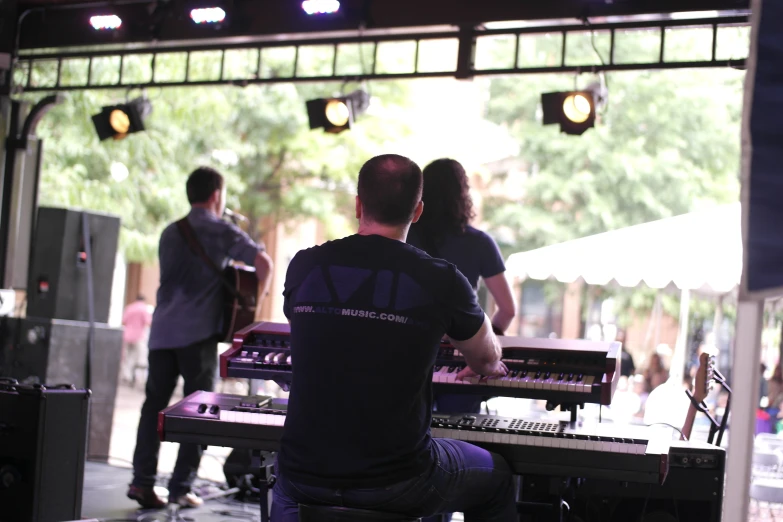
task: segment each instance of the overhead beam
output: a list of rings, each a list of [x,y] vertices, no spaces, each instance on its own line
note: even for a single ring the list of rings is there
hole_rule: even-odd
[[[297,0],[234,0],[229,3],[229,20],[220,28],[195,26],[187,17],[188,10],[193,4],[187,0],[153,3],[146,0],[117,0],[88,4],[43,5],[39,2],[21,2],[19,14],[25,16],[20,26],[20,48],[25,49],[163,41],[194,40],[219,37],[224,38],[333,31],[355,30],[361,26],[370,29],[381,29],[447,25],[461,27],[499,21],[577,18],[590,18],[597,22],[606,17],[655,13],[666,13],[688,11],[720,11],[749,9],[749,0],[619,0],[612,2],[601,0],[552,0],[541,2],[494,0],[342,0],[341,14],[333,18],[313,18],[304,14]],[[89,15],[113,12],[123,19],[123,27],[112,34],[93,31],[88,24]]]
[[[113,50],[99,47],[83,51],[57,50],[45,53],[25,52],[21,54],[15,76],[19,92],[100,89],[118,89],[174,86],[241,85],[287,82],[313,82],[373,79],[390,79],[436,77],[467,78],[484,75],[562,73],[717,67],[743,68],[745,61],[741,55],[729,60],[715,55],[721,27],[748,26],[748,16],[725,16],[700,19],[645,21],[583,25],[579,24],[489,30],[465,26],[458,30],[409,33],[258,41],[235,43],[218,42],[205,45],[158,46],[148,45]],[[613,58],[618,42],[610,37],[609,61],[601,58],[601,64],[566,60],[569,33],[632,31],[648,31],[658,29],[660,57],[650,61],[617,63]],[[691,26],[700,28],[711,39],[712,55],[701,60],[680,61],[663,53],[666,30]],[[564,42],[561,63],[542,66],[529,66],[519,59],[519,41],[522,36],[534,37],[546,33],[561,34]],[[476,46],[504,35],[515,41],[514,61],[498,69],[474,62]],[[411,42],[411,67],[407,70],[388,71],[378,67],[375,59],[379,46],[390,42]],[[444,54],[435,69],[420,67],[420,48],[430,42],[450,45],[457,51],[451,64]],[[341,54],[359,46],[371,48],[364,51],[371,62],[362,61],[352,69],[339,67]],[[309,70],[296,59],[306,52],[321,52],[319,62],[331,64],[326,69]],[[271,64],[265,62],[264,53],[287,48],[291,56]],[[206,57],[212,75],[192,74],[197,61]],[[166,59],[178,56],[183,70],[172,72],[171,59],[165,70],[159,68]],[[132,63],[134,67],[126,72],[125,66]]]

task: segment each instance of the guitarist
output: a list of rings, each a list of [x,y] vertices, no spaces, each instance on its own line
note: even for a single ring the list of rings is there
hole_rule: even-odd
[[[236,226],[221,219],[224,209],[226,191],[222,175],[209,167],[199,167],[189,177],[185,186],[191,210],[183,222],[170,224],[162,233],[159,246],[160,282],[149,338],[149,361],[145,403],[142,407],[133,462],[133,480],[126,495],[145,508],[161,508],[166,504],[153,490],[156,480],[159,443],[156,429],[158,412],[168,405],[179,376],[183,376],[185,396],[199,390],[212,391],[217,368],[217,346],[223,319],[223,284],[218,267],[224,267],[229,260],[239,261],[255,267],[261,296],[265,296],[271,279],[272,263],[263,246],[256,243]],[[198,469],[202,451],[201,445],[181,444],[169,487],[169,502],[185,507],[198,507],[203,500],[190,491]],[[193,236],[205,255],[202,259],[193,249]],[[186,239],[186,233],[192,236],[190,240]]]

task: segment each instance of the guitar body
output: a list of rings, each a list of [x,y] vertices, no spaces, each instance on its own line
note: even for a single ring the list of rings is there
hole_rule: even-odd
[[[255,322],[258,287],[258,280],[253,267],[230,265],[223,270],[223,276],[230,286],[236,290],[237,295],[232,295],[229,291],[224,291],[224,316],[223,329],[221,333],[223,342],[231,342],[234,333]]]

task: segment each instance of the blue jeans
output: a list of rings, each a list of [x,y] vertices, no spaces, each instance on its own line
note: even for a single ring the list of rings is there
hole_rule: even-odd
[[[441,513],[464,512],[466,522],[518,522],[512,474],[507,463],[502,457],[462,441],[447,439],[432,439],[433,465],[420,476],[383,488],[361,489],[340,489],[310,486],[290,481],[278,471],[273,493],[273,502],[271,518],[274,522],[298,522],[298,503],[342,506],[396,513],[418,517],[435,515]]]
[[[183,392],[185,396],[200,390],[213,391],[217,364],[217,340],[209,339],[184,348],[150,350],[148,357],[148,377],[146,385],[146,400],[142,406],[133,461],[134,475],[132,485],[148,489],[155,486],[160,444],[157,432],[158,412],[168,406],[179,377],[183,375],[184,383]],[[180,444],[176,463],[168,487],[170,500],[188,493],[196,477],[203,450],[200,444]]]

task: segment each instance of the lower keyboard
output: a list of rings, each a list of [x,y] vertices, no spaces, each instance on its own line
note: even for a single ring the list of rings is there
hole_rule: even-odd
[[[466,441],[499,454],[508,461],[515,473],[603,479],[647,483],[662,483],[668,470],[669,440],[654,439],[650,429],[598,424],[590,429],[572,428],[565,422],[530,421],[487,415],[451,415],[433,414],[431,433],[433,437]],[[250,407],[241,405],[245,397],[207,392],[196,392],[159,413],[158,429],[161,440],[272,451],[278,450],[285,420],[285,410],[266,407]]]

